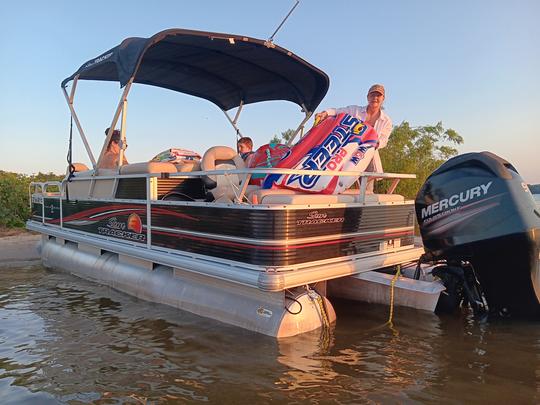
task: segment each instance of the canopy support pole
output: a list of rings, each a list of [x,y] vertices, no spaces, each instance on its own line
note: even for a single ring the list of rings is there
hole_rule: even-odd
[[[307,110],[303,104],[302,106],[303,110],[306,111],[306,115],[304,119],[299,125],[292,136],[287,143],[287,146],[291,146],[294,140],[295,139],[299,132],[302,132],[301,136],[303,136],[303,131],[305,123],[309,120],[313,113],[314,112],[307,111]]]
[[[242,135],[239,128],[236,124],[236,123],[238,119],[243,105],[243,101],[239,104],[239,108],[235,116],[234,120],[230,117],[226,110],[222,109],[223,113],[224,113],[228,120],[236,131],[236,137],[237,135],[236,141],[242,137]]]
[[[243,107],[243,101],[242,99],[239,105],[238,109],[233,120],[234,124],[238,123],[237,122]]]
[[[107,136],[102,148],[97,164],[101,162],[106,151],[111,138],[120,115],[123,109],[124,103],[127,99],[128,94],[134,79],[132,76],[131,79],[127,83],[122,94],[121,98],[119,102],[108,132]]]
[[[127,147],[125,134],[126,128],[126,124],[127,106],[128,104],[127,99],[124,99],[122,104],[121,121],[121,126],[120,130],[121,134],[120,140],[121,138],[121,144],[118,163],[118,167],[119,169],[121,165],[122,167],[124,156],[125,150]]]
[[[74,120],[84,145],[87,153],[91,161],[94,171],[96,168],[96,161],[87,140],[79,120],[74,108],[73,105],[74,96],[79,76],[76,76],[73,81],[73,83],[70,95],[69,96],[64,86],[62,89],[72,116]]]

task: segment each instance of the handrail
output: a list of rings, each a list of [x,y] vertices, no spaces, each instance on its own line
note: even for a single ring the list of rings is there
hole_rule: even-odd
[[[416,174],[388,173],[366,172],[328,171],[281,168],[263,168],[261,169],[242,169],[220,170],[198,171],[188,172],[166,173],[167,177],[198,177],[210,175],[245,174],[294,174],[307,175],[330,176],[363,177],[370,177],[390,179],[400,178],[401,179],[411,179],[416,178]],[[91,179],[100,179],[107,180],[121,178],[135,178],[158,177],[162,177],[163,173],[143,173],[139,174],[97,176],[73,177],[69,181],[79,181]]]
[[[248,184],[253,174],[278,174],[283,175],[292,174],[299,175],[320,176],[355,177],[360,178],[359,186],[360,202],[365,202],[365,196],[368,182],[370,178],[383,179],[394,179],[385,194],[393,194],[398,184],[401,179],[411,179],[416,178],[416,174],[363,172],[314,170],[279,168],[244,168],[242,169],[216,170],[185,172],[167,173],[151,173],[129,174],[125,175],[119,174],[103,176],[97,176],[93,175],[81,177],[74,176],[70,178],[70,182],[77,181],[81,181],[112,180],[138,178],[145,179],[146,192],[147,198],[151,193],[150,187],[151,185],[150,179],[161,177],[185,179],[188,178],[196,178],[204,176],[221,176],[240,175],[242,178],[235,192],[235,201],[239,203],[243,202]],[[61,192],[60,197],[63,198],[63,189],[61,185],[65,183],[65,180],[61,182],[53,182],[35,183],[43,186],[56,185],[60,188]]]
[[[365,202],[365,197],[368,179],[370,178],[389,179],[394,179],[387,193],[392,195],[400,179],[411,179],[416,178],[415,174],[365,172],[337,171],[309,170],[282,168],[246,168],[242,169],[198,171],[188,172],[166,173],[144,173],[138,174],[99,176],[71,177],[70,181],[95,181],[99,179],[105,180],[129,178],[141,178],[145,179],[146,196],[147,226],[147,247],[151,249],[151,189],[152,185],[151,178],[161,177],[165,174],[169,178],[195,178],[204,176],[235,175],[245,175],[235,191],[235,201],[239,203],[243,203],[249,181],[253,174],[294,174],[299,175],[322,176],[356,177],[360,178],[360,186],[358,192],[360,196],[360,202]],[[30,209],[32,209],[32,198],[34,194],[38,194],[45,195],[49,198],[57,198],[61,200],[64,198],[64,190],[63,186],[66,181],[57,181],[31,182],[29,186],[29,195]],[[60,203],[60,227],[63,227],[63,210],[62,203]],[[57,187],[59,191],[49,194],[47,189],[53,186]],[[44,212],[42,212],[42,222],[44,223]]]
[[[61,193],[62,189],[62,182],[60,181],[47,181],[43,182],[31,182],[29,185],[30,190],[32,186],[40,186],[42,190],[42,193],[46,192],[47,187],[51,186],[55,186],[59,188],[59,193]]]
[[[32,198],[34,194],[41,194],[42,198],[45,194],[47,198],[59,198],[60,222],[60,227],[63,227],[63,213],[62,200],[64,195],[63,190],[63,181],[46,181],[44,182],[30,182],[29,187],[29,207],[32,212]],[[45,205],[43,200],[42,205],[41,222],[45,225]],[[48,192],[46,188],[53,186],[58,187],[58,192]],[[35,191],[37,186],[42,190],[39,192]],[[34,190],[31,190],[33,186]]]

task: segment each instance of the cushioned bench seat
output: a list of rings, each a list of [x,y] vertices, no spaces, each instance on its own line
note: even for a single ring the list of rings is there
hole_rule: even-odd
[[[255,201],[259,204],[294,204],[298,205],[313,204],[324,204],[347,203],[360,202],[358,190],[349,190],[345,193],[336,195],[312,194],[298,192],[293,190],[283,189],[260,189],[248,192],[249,201]],[[365,203],[386,203],[403,202],[405,197],[395,194],[366,194],[365,199]]]
[[[177,169],[175,165],[171,163],[167,162],[155,162],[151,161],[149,162],[145,162],[135,163],[124,165],[120,167],[120,174],[124,175],[133,174],[161,173],[176,173]]]
[[[194,160],[185,160],[181,163],[175,163],[176,168],[178,172],[186,172],[199,171],[201,170],[201,166],[200,161]]]
[[[403,196],[398,194],[376,194],[367,192],[365,195],[365,203],[379,203],[398,202],[402,202],[405,200]],[[359,194],[359,189],[348,189],[342,194],[347,195],[354,195],[356,200],[356,201],[360,201]]]
[[[98,176],[114,176],[118,174],[118,170],[116,169],[98,169],[97,177]],[[92,177],[94,173],[94,169],[89,169],[91,170],[82,171],[78,171],[74,173],[75,178],[76,177]]]
[[[193,171],[191,170],[177,170],[177,168],[174,164],[167,162],[142,162],[138,163],[134,163],[121,166],[119,171],[116,169],[98,169],[98,176],[113,176],[119,173],[121,175],[136,174],[159,173],[175,173],[178,171]],[[75,175],[78,177],[87,177],[93,175],[93,170],[89,170],[84,164],[76,163],[75,165]]]

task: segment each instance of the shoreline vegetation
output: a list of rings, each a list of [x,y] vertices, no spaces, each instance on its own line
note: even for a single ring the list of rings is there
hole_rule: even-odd
[[[29,233],[24,228],[26,220],[30,217],[29,194],[29,186],[31,182],[37,181],[41,182],[48,181],[61,181],[65,175],[58,175],[51,172],[47,173],[39,173],[32,175],[28,175],[3,171],[0,170],[0,237],[7,236],[11,236],[23,233]]]

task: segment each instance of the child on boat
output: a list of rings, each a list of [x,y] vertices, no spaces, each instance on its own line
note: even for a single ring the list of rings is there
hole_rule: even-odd
[[[247,162],[247,159],[254,153],[253,150],[253,142],[251,138],[247,137],[241,137],[237,142],[237,150],[243,160]]]

